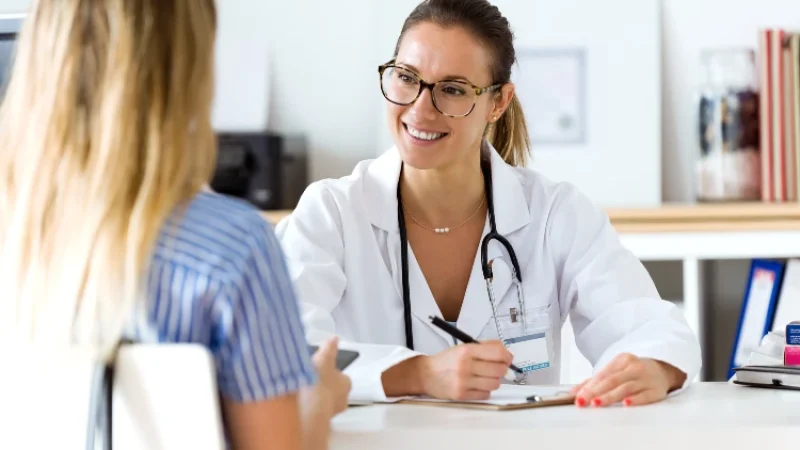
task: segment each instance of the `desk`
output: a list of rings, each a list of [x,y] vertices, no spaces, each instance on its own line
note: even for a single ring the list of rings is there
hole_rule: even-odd
[[[518,448],[533,449],[565,449],[620,448],[685,450],[696,448],[770,450],[781,448],[798,448],[800,437],[800,391],[792,391],[742,387],[726,383],[696,383],[686,391],[657,404],[640,407],[578,408],[570,406],[503,412],[457,409],[412,405],[374,405],[351,408],[334,419],[331,450],[415,449],[498,450],[514,447],[513,442],[526,444]],[[614,446],[605,446],[606,441]]]

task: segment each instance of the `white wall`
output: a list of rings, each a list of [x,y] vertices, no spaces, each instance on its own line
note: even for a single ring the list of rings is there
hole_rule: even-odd
[[[377,50],[371,37],[376,26],[373,20],[379,2],[375,0],[345,0],[337,2],[322,0],[218,0],[220,26],[217,47],[217,96],[214,112],[214,122],[219,130],[262,130],[266,128],[286,133],[306,133],[311,153],[311,179],[348,174],[357,161],[373,155],[376,139],[374,121],[380,95],[377,85]],[[0,0],[0,13],[25,12],[30,0]]]
[[[258,27],[247,31],[259,35],[269,43],[270,53],[271,103],[269,113],[269,128],[277,131],[307,134],[312,153],[310,176],[314,179],[348,174],[359,160],[371,156],[376,138],[373,118],[380,98],[377,70],[379,58],[372,38],[375,28],[374,18],[376,9],[381,2],[374,0],[297,0],[290,2],[279,0],[225,0],[218,3],[223,14],[234,7],[253,16],[253,21],[260,21]],[[239,96],[247,97],[250,87],[243,84],[235,88]],[[226,27],[240,27],[238,23],[222,21],[220,33],[225,33]],[[237,52],[235,44],[221,51]],[[244,67],[235,67],[232,71],[240,71]]]
[[[13,13],[20,13],[25,11],[30,3],[30,0],[0,0],[0,14]]]

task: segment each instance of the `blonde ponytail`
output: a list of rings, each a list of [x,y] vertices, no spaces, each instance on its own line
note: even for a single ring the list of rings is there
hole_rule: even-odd
[[[504,160],[507,163],[513,166],[524,166],[527,164],[530,151],[530,144],[528,132],[523,110],[519,100],[514,95],[509,106],[505,112],[495,124],[489,127],[488,131],[487,138]]]

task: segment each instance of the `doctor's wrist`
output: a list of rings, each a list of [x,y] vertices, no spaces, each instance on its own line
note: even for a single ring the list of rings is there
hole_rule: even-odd
[[[424,376],[425,360],[430,357],[421,355],[410,358],[399,363],[383,372],[381,379],[385,395],[388,397],[394,397],[425,394],[423,382]]]

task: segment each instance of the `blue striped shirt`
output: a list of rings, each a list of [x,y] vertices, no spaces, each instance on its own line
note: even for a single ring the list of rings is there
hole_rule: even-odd
[[[253,207],[241,201],[213,193],[204,192],[197,195],[189,205],[172,215],[165,224],[154,248],[147,286],[147,310],[145,322],[134,327],[133,339],[173,343],[197,343],[206,346],[212,354],[216,365],[218,385],[223,396],[231,401],[252,402],[286,394],[316,382],[316,374],[311,363],[297,302],[280,246],[269,224]]]

